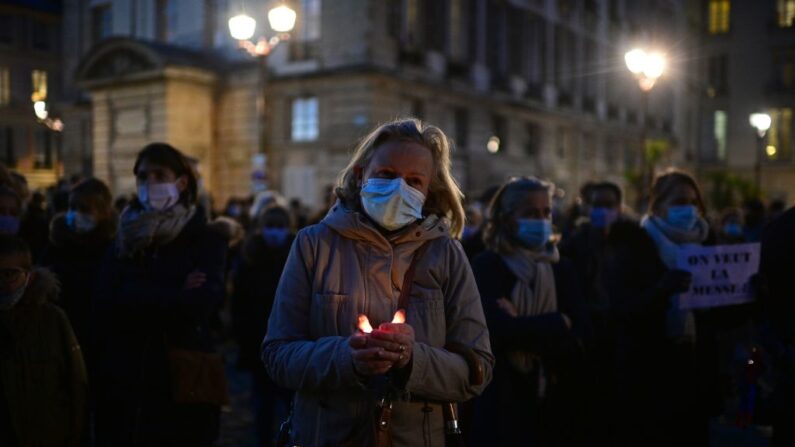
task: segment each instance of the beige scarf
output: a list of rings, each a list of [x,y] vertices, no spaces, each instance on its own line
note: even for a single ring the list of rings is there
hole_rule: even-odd
[[[557,312],[558,310],[555,281],[552,264],[558,262],[560,257],[558,250],[554,245],[550,245],[548,249],[543,251],[533,251],[525,249],[520,249],[509,255],[502,255],[502,259],[517,279],[511,293],[510,299],[520,317],[535,316]],[[539,362],[537,355],[524,351],[509,352],[509,362],[520,372],[527,373],[535,370]]]

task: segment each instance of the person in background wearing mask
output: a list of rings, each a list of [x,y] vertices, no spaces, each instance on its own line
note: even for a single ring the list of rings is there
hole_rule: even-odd
[[[67,317],[61,309],[55,305],[59,291],[58,280],[45,269],[33,268],[30,250],[22,239],[8,235],[0,235],[0,445],[5,447],[42,446],[80,446],[85,439],[87,379],[81,350]]]
[[[18,235],[20,228],[23,204],[18,194],[12,188],[5,186],[0,186],[0,234],[13,235]]]
[[[534,178],[526,177],[509,180],[497,193],[492,202],[484,236],[488,249],[473,260],[473,269],[489,326],[497,364],[492,385],[473,404],[475,425],[471,445],[547,445],[553,441],[562,445],[581,445],[582,429],[581,380],[578,376],[582,359],[581,341],[588,331],[587,313],[573,264],[559,255],[557,248],[550,240],[552,235],[551,206],[552,185]]]
[[[466,222],[461,239],[461,243],[468,258],[471,260],[480,253],[485,250],[482,231],[483,223],[483,215],[480,204],[476,202],[467,205],[465,209]]]
[[[166,143],[151,143],[138,154],[133,168],[139,195],[122,213],[115,245],[104,262],[95,299],[92,319],[96,348],[96,446],[134,445],[163,446],[182,445],[211,446],[218,435],[220,405],[227,400],[221,362],[214,355],[213,341],[208,326],[213,313],[223,302],[225,291],[224,273],[227,244],[218,232],[208,228],[205,212],[198,207],[196,175],[181,152]]]
[[[561,255],[572,260],[575,266],[588,308],[592,331],[586,343],[588,392],[588,430],[590,438],[600,444],[611,444],[615,421],[610,407],[614,391],[613,379],[614,375],[613,329],[610,316],[610,305],[609,298],[603,283],[602,270],[606,252],[606,241],[613,225],[622,218],[622,192],[619,186],[609,181],[590,183],[588,201],[591,205],[589,219],[577,227],[569,238],[560,242]]]
[[[727,208],[721,212],[717,233],[716,235],[718,244],[738,244],[746,242],[744,231],[743,214],[742,210],[738,208]]]
[[[290,392],[276,385],[267,374],[260,358],[260,346],[267,332],[267,323],[273,304],[278,284],[294,238],[291,229],[291,218],[289,213],[284,207],[274,206],[262,212],[255,230],[244,242],[240,255],[241,259],[235,275],[234,285],[231,304],[233,332],[240,348],[237,368],[252,372],[252,397],[257,417],[257,429],[259,440],[259,445],[264,447],[273,445],[279,424],[287,418],[291,396]]]
[[[615,346],[616,420],[621,426],[615,445],[708,445],[706,397],[708,386],[701,382],[701,372],[696,363],[696,324],[693,312],[680,310],[676,303],[675,295],[688,291],[693,278],[689,272],[677,269],[676,260],[679,248],[687,244],[704,244],[710,234],[700,190],[691,176],[680,172],[670,172],[658,177],[652,186],[649,213],[644,216],[640,226],[630,221],[615,222],[608,236],[606,255],[602,271],[604,284],[610,300],[611,314],[615,326]]]
[[[412,118],[383,124],[361,140],[348,166],[340,175],[337,192],[339,199],[321,223],[298,232],[280,281],[261,354],[270,375],[277,384],[296,391],[290,442],[306,446],[367,445],[373,429],[373,413],[386,385],[393,404],[388,432],[395,447],[444,444],[443,402],[463,402],[482,392],[490,379],[493,362],[483,310],[468,261],[457,239],[465,225],[461,193],[451,175],[450,144],[442,130]],[[393,322],[402,290],[407,292],[406,323]],[[357,314],[364,314],[373,329],[371,334],[357,330]],[[484,380],[480,383],[470,381],[471,368],[482,368]],[[403,284],[412,259],[416,259],[413,281]]]
[[[52,218],[50,230],[50,243],[45,253],[42,264],[49,267],[58,277],[62,285],[59,304],[69,317],[78,339],[86,351],[90,351],[90,334],[89,321],[96,283],[101,263],[112,244],[116,232],[117,217],[112,205],[112,197],[108,188],[103,182],[97,179],[87,179],[76,185],[69,195],[69,210]]]

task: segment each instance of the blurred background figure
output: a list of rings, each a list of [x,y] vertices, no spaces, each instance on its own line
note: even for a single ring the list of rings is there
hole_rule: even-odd
[[[582,401],[582,341],[588,329],[587,312],[573,263],[560,257],[557,247],[552,243],[551,200],[554,186],[534,178],[516,178],[502,186],[493,199],[484,236],[488,249],[473,260],[473,270],[489,327],[496,363],[492,384],[474,402],[474,425],[471,441],[473,445],[582,445],[584,415]]]
[[[716,227],[717,244],[735,244],[747,242],[744,226],[743,211],[738,208],[728,208],[721,211]]]
[[[294,238],[289,211],[281,207],[273,206],[264,210],[241,248],[240,261],[234,276],[234,289],[231,302],[233,333],[239,348],[237,368],[250,372],[252,379],[252,395],[256,418],[256,423],[259,446],[272,446],[279,426],[287,417],[292,393],[276,385],[268,375],[260,358],[260,345],[267,332],[267,323],[273,304],[278,284]]]
[[[91,344],[89,319],[94,296],[94,292],[102,262],[112,245],[116,232],[118,222],[116,213],[112,206],[112,197],[108,188],[103,182],[97,179],[88,179],[80,182],[72,190],[69,196],[69,208],[67,212],[56,215],[51,222],[49,236],[49,244],[41,263],[49,267],[57,276],[61,283],[61,298],[59,304],[65,311],[71,322],[80,343],[83,348],[90,363]]]

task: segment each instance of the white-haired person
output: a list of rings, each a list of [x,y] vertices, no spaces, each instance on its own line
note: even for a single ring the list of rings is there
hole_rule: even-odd
[[[319,224],[308,227],[297,234],[279,285],[261,353],[267,369],[277,384],[296,391],[291,420],[290,443],[309,446],[372,445],[374,426],[384,417],[387,429],[376,436],[390,436],[393,446],[443,445],[445,402],[463,402],[481,393],[489,381],[494,360],[480,298],[467,258],[457,238],[465,226],[462,194],[450,173],[450,144],[442,130],[411,118],[383,124],[360,141],[350,162],[338,179],[338,201]],[[482,371],[483,380],[469,380],[476,369]],[[392,322],[396,314],[405,314],[406,323]],[[384,395],[390,404],[378,407]],[[389,407],[391,415],[378,410]],[[361,331],[371,324],[372,332]]]

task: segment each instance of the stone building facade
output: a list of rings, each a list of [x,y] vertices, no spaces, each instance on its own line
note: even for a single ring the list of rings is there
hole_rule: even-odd
[[[671,0],[295,0],[288,3],[299,13],[295,31],[269,56],[264,110],[260,107],[261,66],[239,51],[227,32],[226,19],[239,12],[239,1],[127,0],[79,2],[66,0],[66,9],[82,7],[64,17],[91,17],[100,30],[81,34],[100,38],[72,56],[77,84],[91,97],[94,174],[110,181],[116,192],[132,191],[131,163],[136,151],[148,141],[168,140],[199,160],[205,184],[218,202],[250,193],[263,166],[258,140],[260,120],[266,124],[267,159],[264,163],[268,185],[315,208],[323,205],[325,188],[345,165],[357,140],[378,124],[402,116],[417,116],[442,127],[455,142],[454,172],[466,190],[473,195],[511,175],[536,175],[551,179],[570,192],[588,179],[609,178],[621,183],[638,169],[643,136],[663,141],[667,149],[659,164],[685,164],[698,149],[698,111],[686,76],[694,56],[686,43],[694,28],[688,2]],[[669,52],[669,69],[651,93],[647,114],[641,106],[640,90],[623,63],[623,52],[635,45],[647,45]],[[246,1],[247,12],[265,25],[265,13],[276,1]]]

